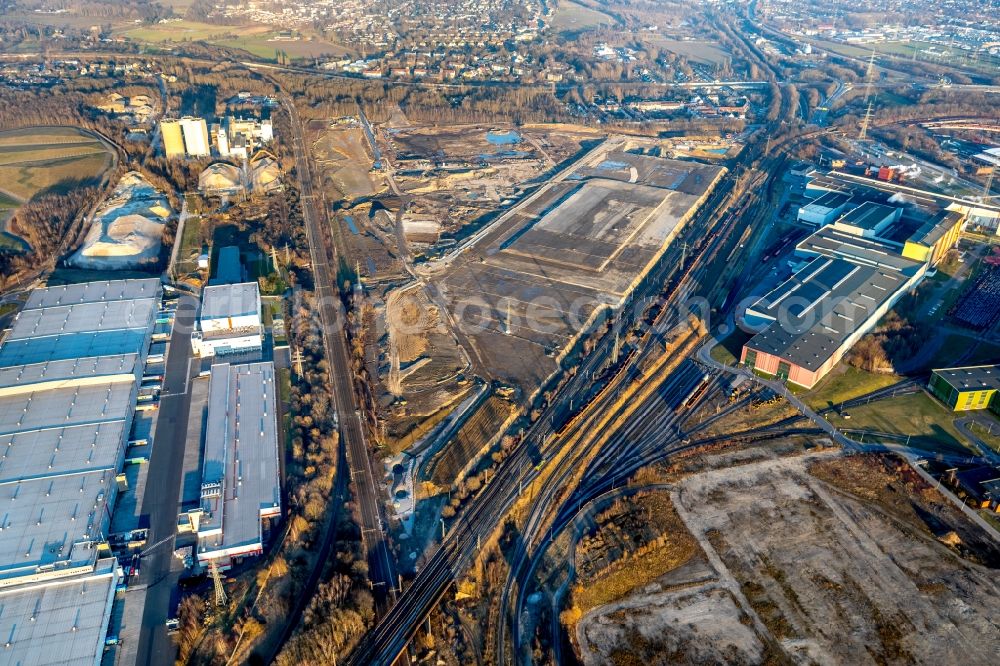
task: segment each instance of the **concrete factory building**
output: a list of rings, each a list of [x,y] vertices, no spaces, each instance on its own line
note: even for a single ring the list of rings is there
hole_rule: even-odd
[[[275,373],[273,362],[234,365],[216,363],[211,371],[201,490],[201,508],[191,515],[198,537],[197,558],[203,564],[214,560],[222,568],[228,568],[236,558],[261,554],[271,522],[281,517],[281,489],[279,476]]]
[[[746,309],[743,322],[760,330],[743,348],[741,362],[758,371],[810,389],[834,367],[853,345],[883,317],[903,295],[912,290],[956,242],[967,214],[955,209],[951,198],[927,192],[902,194],[891,184],[833,173],[814,178],[806,187],[807,195],[826,202],[819,208],[832,211],[842,202],[850,206],[797,245],[795,255],[803,263],[791,277]]]
[[[850,200],[850,195],[837,192],[828,192],[800,208],[796,219],[821,226],[832,223],[846,208]]]
[[[179,158],[185,156],[185,150],[181,120],[172,118],[160,120],[160,128],[163,144],[165,156],[169,159]]]
[[[259,288],[256,282],[243,283],[214,285],[204,288],[199,319],[199,330],[192,333],[191,341],[194,353],[203,356],[220,356],[261,352],[263,329]]]
[[[203,157],[211,155],[210,145],[206,122],[203,118],[187,117],[183,117],[181,121],[184,139],[186,154],[192,157]]]
[[[170,159],[186,155],[190,157],[203,157],[211,155],[211,148],[206,121],[202,118],[186,116],[179,119],[161,119],[160,127],[165,156]]]
[[[0,631],[6,642],[5,663],[40,664],[100,664],[115,591],[122,574],[105,541],[118,491],[116,477],[122,469],[147,353],[160,304],[161,287],[158,279],[96,282],[33,291],[0,348],[0,496],[7,499],[0,526]]]

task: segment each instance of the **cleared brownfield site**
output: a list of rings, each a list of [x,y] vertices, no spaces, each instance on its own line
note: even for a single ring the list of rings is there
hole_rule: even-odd
[[[1000,584],[995,573],[1000,559],[997,545],[945,498],[928,486],[903,461],[891,456],[848,456],[833,451],[782,458],[715,460],[716,468],[695,473],[679,481],[670,495],[675,508],[701,552],[652,584],[585,614],[576,627],[576,640],[585,664],[702,662],[755,663],[777,660],[798,663],[992,663],[1000,650],[1000,631],[995,621],[1000,608]]]

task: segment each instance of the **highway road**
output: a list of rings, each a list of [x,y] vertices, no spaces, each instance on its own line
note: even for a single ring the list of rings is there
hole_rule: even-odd
[[[187,434],[188,415],[190,406],[189,380],[190,338],[198,307],[198,299],[183,293],[179,298],[169,345],[153,443],[141,512],[149,517],[150,529],[147,541],[148,546],[141,560],[139,584],[147,587],[138,649],[137,665],[168,666],[174,663],[176,646],[167,634],[165,623],[170,613],[179,573],[171,571],[178,513],[182,471]]]
[[[331,240],[327,207],[322,196],[315,191],[309,154],[305,144],[301,123],[294,105],[285,97],[282,102],[290,117],[293,136],[291,140],[299,179],[303,218],[310,248],[316,309],[319,315],[326,355],[329,364],[333,403],[338,416],[340,440],[345,447],[354,497],[359,507],[363,545],[368,556],[369,573],[378,610],[383,613],[391,598],[395,597],[396,567],[385,536],[381,494],[376,474],[366,440],[364,425],[359,411],[346,335],[346,313],[340,297],[336,277],[337,256]],[[314,577],[303,593],[306,598],[316,582]],[[326,557],[320,557],[316,570],[321,569]]]

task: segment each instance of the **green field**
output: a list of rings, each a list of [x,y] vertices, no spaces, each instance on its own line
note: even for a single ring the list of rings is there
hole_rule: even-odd
[[[716,65],[725,61],[731,55],[712,42],[678,40],[662,37],[651,40],[652,44],[681,56],[685,56],[692,61],[696,61],[712,65]]]
[[[939,350],[927,369],[950,367],[960,362],[962,366],[993,364],[1000,363],[1000,346],[987,342],[977,342],[968,336],[954,333],[948,335],[944,340]],[[969,348],[975,345],[974,349],[969,354]]]
[[[221,47],[245,50],[258,58],[276,60],[276,51],[284,51],[290,58],[309,58],[327,55],[340,55],[348,52],[343,47],[323,41],[302,39],[296,40],[275,40],[277,32],[263,25],[239,26],[224,26],[183,20],[160,24],[137,26],[125,26],[116,32],[129,39],[150,44],[160,44],[191,41],[201,41]]]
[[[177,279],[187,276],[193,276],[199,273],[197,261],[203,247],[203,234],[201,217],[197,215],[192,215],[186,218],[182,237],[178,240],[181,244],[177,253],[177,261],[174,267],[174,272]]]
[[[841,364],[822,380],[819,385],[803,395],[803,399],[812,409],[824,409],[830,407],[835,407],[841,403],[889,386],[904,379],[896,374],[882,374],[870,373],[845,364]]]
[[[284,51],[290,58],[309,58],[325,56],[338,56],[347,53],[347,49],[331,43],[315,40],[287,40],[269,41],[273,33],[247,37],[209,40],[212,44],[227,48],[244,50],[261,59],[276,59],[276,51]]]
[[[558,4],[551,21],[552,28],[559,32],[575,32],[594,29],[603,26],[612,26],[616,23],[614,17],[569,0],[562,0]]]
[[[835,413],[827,415],[830,423],[840,429],[854,429],[881,432],[910,437],[909,445],[933,452],[940,452],[968,454],[969,450],[964,445],[964,439],[955,428],[953,422],[956,415],[925,392],[921,392],[878,401],[848,409],[851,419],[845,419]],[[858,435],[852,433],[852,438],[858,439]],[[899,439],[894,442],[902,443]]]
[[[241,34],[248,29],[238,26],[219,25],[182,20],[135,27],[122,27],[116,33],[133,40],[154,43],[167,42],[199,41]]]
[[[0,132],[0,189],[6,196],[2,201],[24,202],[41,193],[62,193],[79,186],[95,183],[112,162],[112,156],[103,143],[95,137],[76,128],[66,127],[15,129]]]
[[[912,60],[914,56],[914,45],[917,51],[916,61],[964,67],[991,72],[995,72],[999,62],[997,58],[987,53],[980,53],[976,58],[974,53],[955,48],[948,48],[942,45],[925,42],[883,42],[859,46],[845,43],[816,40],[815,44],[825,50],[845,56],[861,59],[869,59],[873,48],[879,55]],[[939,51],[947,50],[950,54],[946,56],[924,53],[930,46]]]

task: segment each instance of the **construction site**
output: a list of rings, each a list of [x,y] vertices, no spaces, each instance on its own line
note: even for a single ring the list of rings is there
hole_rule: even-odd
[[[580,336],[621,305],[673,242],[724,172],[724,168],[642,155],[630,140],[609,139],[563,170],[486,227],[441,258],[418,266],[419,275],[436,286],[481,372],[532,393],[557,371],[559,363]]]
[[[383,133],[388,148],[395,156],[395,182],[401,196],[409,201],[401,221],[407,243],[414,243],[414,252],[428,252],[430,257],[473,232],[500,210],[511,205],[531,187],[542,181],[551,169],[576,154],[587,141],[596,138],[588,133],[554,132],[550,129],[500,128],[485,126],[462,126],[458,127],[411,127],[386,129]]]

